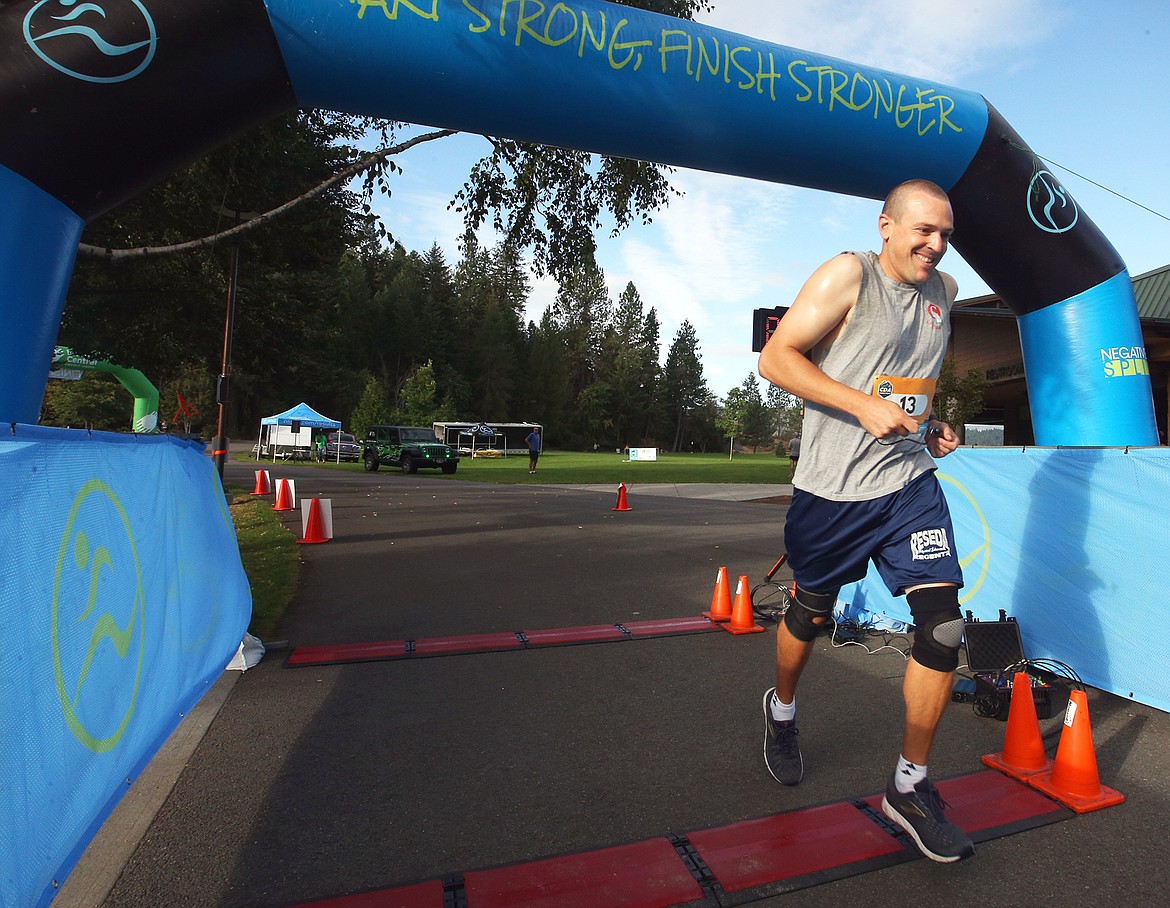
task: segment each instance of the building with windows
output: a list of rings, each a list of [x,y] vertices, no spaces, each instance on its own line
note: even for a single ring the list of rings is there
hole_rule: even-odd
[[[1034,445],[1022,351],[1015,315],[996,294],[956,302],[952,311],[950,351],[960,376],[975,368],[988,380],[984,398],[985,410],[973,419],[974,423],[1003,425],[1006,445]],[[1170,264],[1132,278],[1149,368],[1159,437],[1166,444],[1170,398]]]

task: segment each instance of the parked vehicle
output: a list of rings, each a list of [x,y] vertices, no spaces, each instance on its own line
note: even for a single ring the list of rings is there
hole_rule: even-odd
[[[324,457],[325,461],[340,461],[356,462],[361,459],[362,447],[351,433],[334,431],[327,436]]]
[[[406,474],[413,474],[420,468],[436,468],[449,475],[456,472],[460,458],[459,454],[450,446],[438,440],[431,428],[404,426],[373,426],[368,429],[362,452],[362,457],[366,471],[374,472],[383,464],[397,466]]]

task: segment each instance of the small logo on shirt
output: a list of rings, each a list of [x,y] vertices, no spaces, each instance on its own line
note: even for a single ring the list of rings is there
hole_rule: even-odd
[[[937,329],[941,329],[944,321],[944,316],[942,310],[937,304],[932,303],[927,306],[927,313],[933,325]]]
[[[877,394],[883,398],[887,398],[891,396],[893,392],[893,384],[888,380],[882,380],[877,388]]]
[[[910,544],[912,560],[933,560],[951,556],[951,551],[947,534],[943,528],[935,528],[915,532],[910,538]]]

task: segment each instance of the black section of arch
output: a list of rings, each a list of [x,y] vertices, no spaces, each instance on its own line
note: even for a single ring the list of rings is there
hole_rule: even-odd
[[[1018,316],[1026,314],[1072,297],[1124,271],[1125,264],[1110,242],[1079,207],[1045,162],[1038,158],[991,104],[985,137],[970,165],[949,193],[955,218],[954,246],[971,266]]]
[[[77,6],[50,0],[46,3],[20,2],[0,8],[0,123],[0,163],[19,174],[87,220],[100,215],[232,137],[295,106],[293,92],[262,0],[141,0],[141,6],[128,0],[103,0],[102,15],[91,12],[65,19]],[[112,81],[147,61],[149,25],[141,10],[146,9],[158,32],[155,53],[141,72],[123,81]],[[100,53],[101,42],[114,49],[136,48],[130,52]],[[26,22],[30,33],[41,54],[26,39]],[[64,24],[75,32],[54,35]]]

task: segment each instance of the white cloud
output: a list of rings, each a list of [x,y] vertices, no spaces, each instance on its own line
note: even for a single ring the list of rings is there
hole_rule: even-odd
[[[657,307],[664,322],[680,323],[685,317],[701,329],[714,315],[711,304],[735,304],[752,297],[780,281],[767,249],[786,224],[790,187],[757,183],[716,174],[681,172],[675,175],[674,184],[686,194],[657,215],[654,227],[620,244],[622,257],[613,275],[624,286],[627,280],[634,282],[647,304]]]
[[[718,4],[714,12],[698,19],[706,24],[788,46],[813,51],[868,66],[953,84],[999,59],[1006,63],[1022,48],[1046,39],[1063,14],[1055,0],[984,0],[980,2],[936,4],[925,14],[911,6],[866,0],[727,0]]]
[[[451,196],[430,190],[403,187],[394,189],[391,198],[378,197],[374,204],[375,211],[391,233],[408,251],[426,252],[435,242],[448,253],[453,251],[456,238],[461,234],[463,228],[461,214],[446,209]]]

